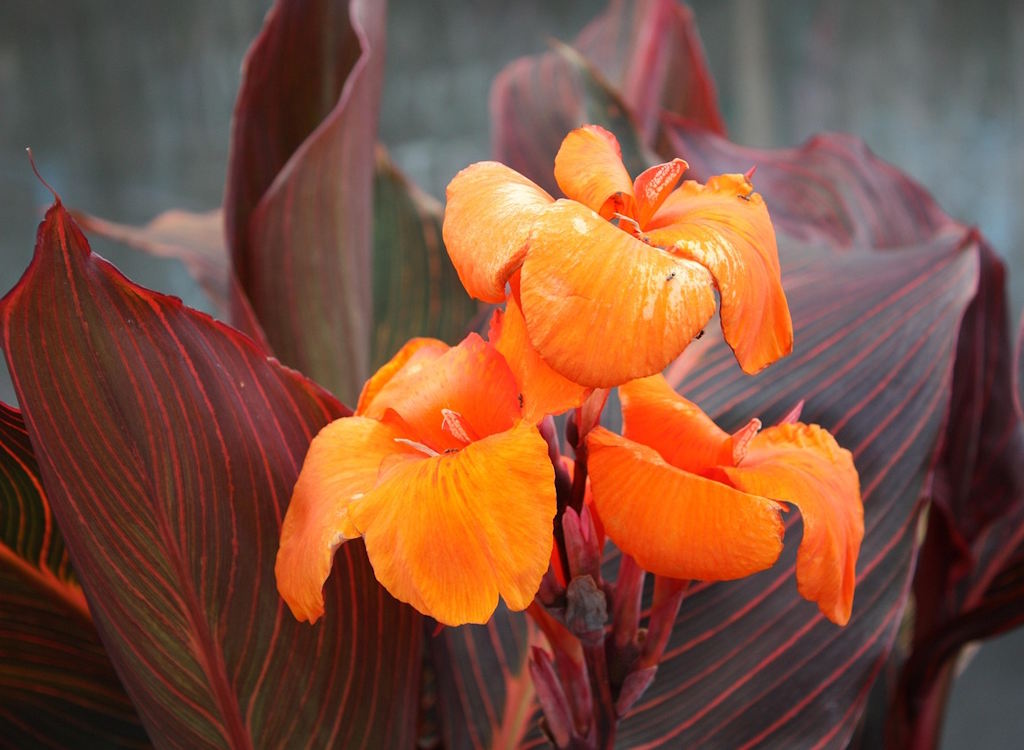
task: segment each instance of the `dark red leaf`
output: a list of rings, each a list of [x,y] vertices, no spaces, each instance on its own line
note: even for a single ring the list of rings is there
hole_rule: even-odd
[[[157,257],[180,260],[206,294],[219,318],[230,322],[237,328],[258,341],[265,343],[265,335],[247,299],[231,269],[225,243],[223,212],[219,209],[202,213],[195,213],[174,209],[161,213],[144,227],[128,226],[78,212],[73,212],[75,219],[85,231],[117,242]]]
[[[622,99],[578,52],[563,45],[557,45],[554,51],[537,57],[524,57],[510,63],[496,78],[491,88],[491,106],[494,152],[495,158],[530,178],[553,195],[561,195],[553,176],[554,158],[565,135],[574,128],[587,123],[598,124],[615,133],[621,145],[624,161],[631,174],[638,174],[656,160],[639,135],[634,121]]]
[[[528,669],[529,646],[538,642],[536,630],[522,613],[512,613],[500,606],[487,626],[468,625],[457,628],[447,628],[428,643],[437,672],[438,694],[443,746],[452,750],[464,748],[511,748],[542,738],[536,714],[535,691]]]
[[[437,202],[408,181],[393,165],[381,148],[379,153],[374,189],[373,320],[372,361],[374,369],[388,361],[408,339],[417,336],[432,336],[454,345],[469,332],[469,324],[479,308],[464,290],[444,248],[441,232],[443,210]]]
[[[278,1],[246,58],[242,86],[236,106],[225,208],[228,239],[235,271],[276,355],[289,365],[297,367],[348,401],[353,402],[370,370],[373,302],[370,284],[374,149],[380,87],[383,71],[384,3],[373,0],[310,0],[306,2]]]
[[[804,398],[803,421],[822,424],[853,452],[864,490],[866,535],[858,567],[858,583],[852,619],[845,629],[832,625],[797,594],[793,571],[799,529],[789,529],[785,553],[773,569],[744,581],[700,588],[686,598],[664,662],[652,687],[623,728],[623,740],[638,744],[655,741],[666,746],[717,745],[739,748],[755,742],[843,747],[854,729],[871,684],[893,644],[906,601],[916,547],[917,519],[946,411],[957,329],[976,288],[978,247],[949,234],[894,254],[861,247],[839,255],[827,246],[803,245],[780,235],[783,271],[796,330],[795,353],[752,379],[741,374],[726,346],[710,346],[679,388],[731,429],[756,415],[771,423]],[[794,513],[789,525],[800,526]]]
[[[635,118],[646,141],[650,143],[656,141],[662,112],[673,113],[695,124],[721,134],[725,134],[725,124],[718,108],[716,90],[706,62],[691,8],[672,0],[612,0],[608,9],[581,31],[574,45],[620,93]]]
[[[0,402],[0,736],[5,747],[145,747],[150,745],[132,704],[121,685],[97,635],[82,590],[74,579],[67,551],[44,494],[35,457],[20,412]]]
[[[745,172],[756,166],[753,182],[756,190],[764,197],[775,227],[796,239],[827,242],[837,250],[861,245],[877,248],[901,247],[931,237],[941,228],[954,225],[924,189],[891,165],[877,159],[861,141],[845,134],[818,135],[795,149],[759,150],[735,145],[713,133],[692,127],[677,118],[666,117],[658,150],[662,158],[684,157],[691,166],[685,178],[703,181],[716,174]]]
[[[170,298],[136,287],[91,252],[83,236],[58,202],[41,225],[35,258],[21,281],[0,306],[6,355],[47,492],[106,647],[150,734],[162,747],[409,746],[413,740],[420,655],[420,617],[388,596],[376,582],[358,541],[342,547],[325,590],[328,614],[315,628],[295,621],[277,594],[273,571],[281,518],[309,441],[323,424],[347,411],[314,383],[270,360],[249,339]]]

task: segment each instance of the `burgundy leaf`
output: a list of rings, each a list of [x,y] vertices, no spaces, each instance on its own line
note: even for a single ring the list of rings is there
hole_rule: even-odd
[[[716,174],[745,172],[756,166],[753,182],[756,190],[764,197],[775,227],[797,239],[826,241],[838,250],[864,244],[876,248],[899,247],[932,237],[941,227],[954,225],[924,189],[891,165],[875,157],[860,139],[841,134],[818,135],[797,148],[768,150],[746,148],[673,117],[666,117],[658,150],[662,158],[684,157],[691,167],[685,178],[703,181]]]
[[[563,45],[556,45],[555,50],[544,55],[517,59],[500,72],[491,88],[491,105],[494,157],[528,177],[553,195],[561,195],[553,175],[554,158],[565,135],[574,128],[587,123],[598,124],[613,132],[619,139],[625,163],[631,174],[638,174],[657,160],[644,143],[623,100],[578,52]]]
[[[437,672],[439,711],[444,748],[456,749],[513,748],[542,738],[536,714],[535,691],[528,669],[529,647],[539,641],[537,631],[522,613],[513,613],[500,606],[487,626],[466,625],[456,628],[446,628],[428,643]]]
[[[383,76],[384,3],[373,0],[278,0],[246,58],[242,88],[236,105],[225,207],[227,234],[235,270],[275,354],[288,364],[302,370],[346,400],[353,402],[370,370],[372,325],[371,262],[374,153],[379,91]]]
[[[163,212],[143,227],[120,224],[79,212],[71,212],[84,231],[107,238],[158,257],[180,260],[206,294],[217,310],[227,314],[229,307],[228,281],[230,270],[224,237],[223,212],[219,209],[198,213],[174,209]]]
[[[718,108],[717,97],[691,9],[673,0],[639,0],[635,2],[612,0],[607,11],[584,28],[574,45],[620,93],[636,119],[646,142],[654,142],[659,131],[661,112],[673,113],[695,124],[721,134],[725,134],[725,124]]]
[[[121,685],[97,635],[82,591],[73,577],[67,551],[44,494],[35,457],[20,412],[0,402],[0,734],[6,747],[145,747],[150,745],[132,704]]]
[[[265,343],[265,335],[247,299],[231,269],[224,237],[223,212],[219,209],[201,213],[173,209],[164,212],[143,227],[120,224],[79,212],[73,212],[74,217],[85,231],[114,241],[157,257],[179,260],[197,282],[210,300],[219,318],[230,322],[237,328],[258,341]]]
[[[622,742],[633,745],[745,747],[750,744],[845,746],[859,717],[871,684],[890,651],[901,620],[913,570],[917,521],[947,406],[957,329],[976,288],[978,247],[948,234],[895,253],[857,247],[839,255],[829,246],[802,244],[780,235],[783,271],[796,331],[795,353],[753,378],[741,374],[726,346],[709,347],[679,389],[731,429],[755,415],[772,423],[804,398],[803,421],[823,424],[854,454],[864,493],[866,534],[858,566],[858,583],[852,619],[844,629],[831,624],[797,594],[793,571],[799,530],[790,528],[783,557],[771,570],[740,582],[701,587],[689,594],[654,685],[622,727]],[[799,526],[797,514],[790,515],[789,526]]]
[[[407,180],[391,163],[383,149],[379,149],[374,191],[373,318],[372,362],[374,369],[388,361],[408,339],[417,336],[431,336],[455,344],[469,332],[469,323],[479,307],[464,290],[444,248],[441,232],[443,209],[436,201]]]
[[[348,411],[314,383],[271,360],[251,340],[170,298],[135,286],[90,251],[84,238],[58,201],[41,225],[34,260],[18,285],[0,304],[5,351],[45,486],[104,644],[151,737],[163,747],[408,746],[413,740],[420,655],[420,617],[388,596],[375,580],[360,543],[348,543],[339,553],[325,591],[328,614],[316,628],[295,621],[277,594],[273,571],[281,519],[308,443],[322,425]]]

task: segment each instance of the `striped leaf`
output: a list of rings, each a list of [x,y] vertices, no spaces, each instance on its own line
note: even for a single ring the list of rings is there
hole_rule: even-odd
[[[586,26],[577,37],[574,46],[622,96],[648,143],[656,142],[662,113],[670,113],[719,134],[725,134],[725,124],[718,108],[717,96],[691,9],[675,0],[612,0],[606,11]]]
[[[536,711],[534,689],[528,668],[529,647],[544,640],[522,613],[513,613],[501,606],[486,626],[469,625],[446,629],[429,641],[430,654],[436,669],[439,728],[443,747],[453,749],[512,748],[543,740]]]
[[[778,228],[784,280],[796,327],[795,353],[753,379],[742,374],[716,332],[695,343],[668,372],[682,391],[731,428],[756,415],[770,423],[804,400],[803,420],[824,424],[854,453],[864,489],[867,533],[859,565],[853,620],[842,630],[828,623],[796,593],[793,571],[799,528],[787,535],[786,553],[775,568],[743,582],[698,587],[690,594],[655,683],[621,727],[618,744],[624,747],[846,746],[859,722],[872,684],[891,654],[911,588],[918,549],[920,512],[952,471],[957,489],[948,507],[968,508],[979,529],[1006,515],[1012,490],[995,493],[987,508],[975,495],[1024,464],[1017,450],[1007,401],[1005,343],[999,355],[998,297],[1002,280],[981,237],[946,217],[924,190],[848,136],[822,136],[797,149],[769,152],[743,149],[674,115],[662,114],[656,146],[659,160],[680,156],[690,162],[692,179],[758,167],[754,180]],[[496,116],[497,153],[536,180],[548,173],[544,149],[556,147],[563,127],[588,107],[596,111],[617,96],[584,65],[573,65],[575,83],[570,88],[544,67],[550,56],[517,61],[497,79],[492,99]],[[643,115],[629,113],[610,125],[629,153]],[[589,105],[578,102],[581,91],[598,96]],[[979,458],[998,446],[993,466]],[[527,148],[534,133],[543,147]],[[788,524],[799,527],[799,514],[793,513]],[[958,445],[957,435],[976,440]]]
[[[98,638],[83,592],[73,576],[67,551],[44,493],[37,463],[20,412],[0,403],[0,656],[0,744],[9,747],[83,747],[137,748],[149,746],[146,734]]]
[[[280,522],[307,445],[321,425],[348,411],[319,387],[269,358],[251,340],[170,298],[136,287],[95,255],[58,200],[41,225],[34,260],[18,285],[0,304],[4,348],[47,493],[106,648],[153,741],[160,747],[408,747],[413,740],[420,655],[420,617],[388,596],[376,582],[359,542],[343,546],[325,589],[327,616],[315,627],[296,622],[278,597],[273,572]]]
[[[374,147],[383,70],[385,3],[374,0],[278,0],[245,59],[242,85],[235,108],[224,209],[228,242],[234,269],[273,350],[283,362],[301,370],[352,404],[370,371],[373,303],[370,284],[373,218]]]

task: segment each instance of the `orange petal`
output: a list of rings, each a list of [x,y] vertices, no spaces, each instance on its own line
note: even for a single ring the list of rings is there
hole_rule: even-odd
[[[572,131],[565,137],[555,158],[554,175],[559,187],[568,198],[582,203],[606,219],[611,219],[615,212],[635,219],[636,205],[633,190],[633,183],[623,163],[619,144],[614,135],[600,126],[588,125]]]
[[[430,338],[415,338],[410,340],[384,365],[366,382],[360,395],[355,413],[359,415],[366,413],[379,392],[398,373],[408,366],[410,371],[407,375],[422,368],[426,363],[440,356],[450,348],[445,342]]]
[[[324,612],[322,588],[329,574],[336,548],[345,541],[361,535],[348,514],[352,504],[374,488],[382,460],[404,448],[393,439],[398,436],[392,429],[374,420],[356,416],[336,420],[324,427],[312,441],[292,495],[283,523],[275,570],[279,592],[297,619],[315,622]]]
[[[530,341],[550,367],[571,380],[589,387],[609,387],[662,371],[702,329],[715,310],[711,275],[700,265],[652,247],[613,226],[576,202],[561,200],[550,206],[535,225],[521,279],[522,306]]]
[[[552,543],[552,524],[556,509],[553,472],[546,443],[534,426],[522,421],[510,430],[472,443],[457,453],[397,463],[350,513],[357,527],[363,531],[367,552],[378,580],[396,597],[445,624],[485,623],[494,611],[500,594],[511,610],[523,610],[530,604],[548,566]]]
[[[538,423],[546,414],[558,414],[580,405],[589,393],[588,389],[561,376],[547,365],[529,342],[522,313],[514,295],[509,295],[504,313],[496,310],[491,320],[488,339],[504,357],[515,375],[522,397],[523,418],[532,423]]]
[[[682,175],[688,168],[688,164],[684,160],[677,158],[672,161],[650,167],[638,176],[634,182],[633,188],[637,203],[637,214],[636,219],[643,228],[674,189]]]
[[[623,552],[632,555],[643,568],[655,574],[674,578],[712,581],[741,578],[772,566],[782,549],[783,526],[779,514],[783,507],[771,500],[738,491],[724,484],[683,471],[666,463],[656,451],[599,427],[588,435],[588,467],[594,500],[607,534]]]
[[[463,425],[477,438],[508,430],[521,416],[518,398],[519,390],[512,372],[499,351],[472,332],[458,345],[435,357],[420,359],[414,358],[381,387],[365,412],[366,416],[382,420],[390,409],[400,416],[411,433],[402,436],[420,442],[438,452],[460,448],[466,443],[450,427],[456,424]]]
[[[701,474],[714,465],[732,465],[732,437],[716,425],[699,407],[675,392],[662,374],[627,382],[619,388],[623,417],[623,436],[650,447],[658,452],[666,462],[684,471]]]
[[[670,249],[681,256],[699,262],[711,271],[720,292],[723,333],[744,372],[754,373],[792,351],[793,336],[791,319],[781,280],[775,234],[764,202],[744,175],[721,175],[710,180],[706,186],[689,180],[670,195],[645,230],[652,245]]]
[[[458,173],[447,186],[447,201],[443,224],[443,240],[463,285],[471,296],[491,303],[500,303],[505,297],[505,285],[510,275],[521,264],[525,251],[525,244],[533,221],[553,199],[547,192],[525,177],[506,166],[495,162],[481,162],[472,165]]]
[[[855,566],[864,532],[863,513],[858,477],[850,452],[839,447],[832,435],[819,426],[796,423],[769,427],[751,440],[746,457],[740,466],[723,470],[736,488],[798,505],[804,521],[804,530],[798,553],[796,573],[799,591],[804,598],[817,602],[823,615],[840,625],[846,624],[851,613],[855,582]]]

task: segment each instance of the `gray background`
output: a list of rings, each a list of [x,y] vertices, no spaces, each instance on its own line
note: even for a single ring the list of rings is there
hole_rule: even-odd
[[[948,213],[980,228],[1010,263],[1015,321],[1024,302],[1024,215],[1019,209],[1024,171],[1024,3],[1011,0],[862,0],[693,0],[694,8],[733,140],[755,146],[794,145],[815,132],[838,129],[860,135],[875,151],[928,186]],[[13,285],[30,258],[36,225],[49,198],[29,171],[23,148],[32,145],[41,171],[69,205],[118,221],[142,223],[166,208],[208,209],[219,204],[223,188],[230,116],[242,54],[259,28],[269,0],[157,0],[133,2],[108,0],[0,0],[0,291]],[[379,132],[397,162],[415,181],[438,197],[455,170],[489,155],[488,88],[495,73],[512,58],[545,50],[548,35],[567,40],[605,5],[595,0],[492,2],[390,0],[387,77]],[[943,746],[947,748],[1016,748],[1024,731],[1024,636],[1016,634],[986,645],[955,686]],[[136,280],[204,307],[205,301],[182,269],[171,261],[151,261],[98,242],[98,249]],[[9,385],[0,376],[0,397],[12,401]]]

